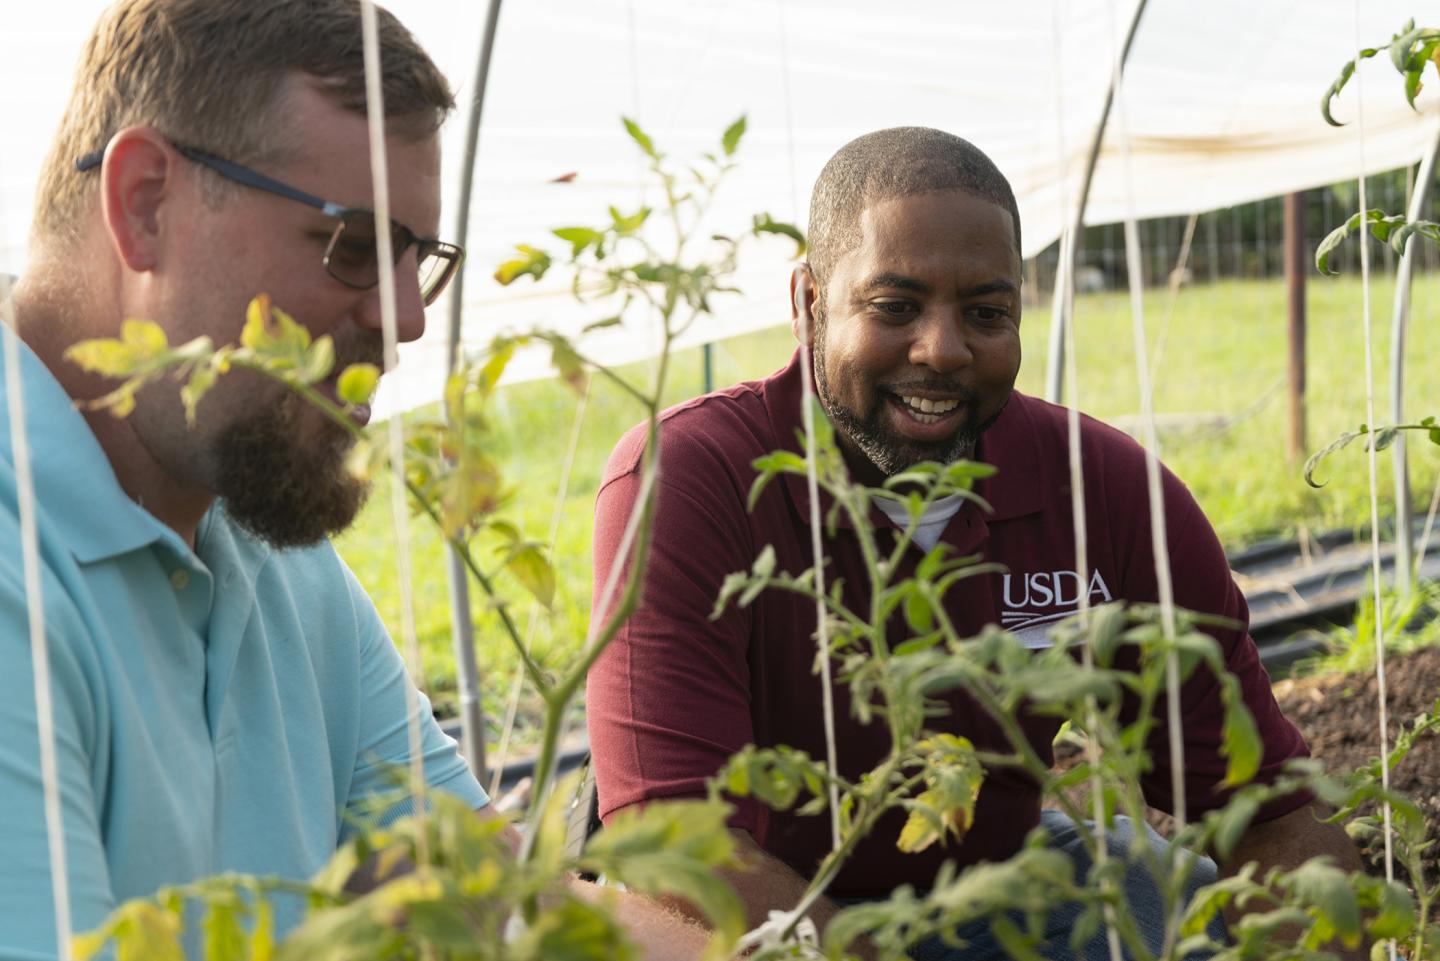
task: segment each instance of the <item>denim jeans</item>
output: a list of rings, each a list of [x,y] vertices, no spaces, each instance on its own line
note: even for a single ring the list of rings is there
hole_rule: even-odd
[[[1165,914],[1162,895],[1146,863],[1131,859],[1128,853],[1135,836],[1135,823],[1126,817],[1117,817],[1107,833],[1107,849],[1114,859],[1128,863],[1125,883],[1127,907],[1152,954],[1158,955],[1163,945]],[[1108,940],[1103,927],[1077,954],[1069,948],[1070,933],[1082,907],[1072,902],[1058,905],[1045,921],[1045,941],[1038,946],[1039,955],[1051,961],[1110,961]],[[913,961],[1000,961],[1009,957],[992,936],[988,920],[964,925],[954,933],[968,945],[962,949],[953,948],[936,936],[916,944],[909,952]],[[1067,855],[1074,864],[1077,881],[1083,881],[1092,865],[1074,822],[1058,811],[1044,810],[1041,816],[1041,824],[1051,836],[1051,847]],[[1207,858],[1192,854],[1192,868],[1186,889],[1187,901],[1201,887],[1217,880],[1217,865]],[[1143,833],[1154,851],[1162,851],[1166,843],[1148,825],[1142,823]],[[1217,916],[1207,932],[1219,944],[1226,941],[1223,919]],[[1203,961],[1210,954],[1189,954],[1186,961]],[[1127,961],[1134,959],[1122,942],[1122,957]]]

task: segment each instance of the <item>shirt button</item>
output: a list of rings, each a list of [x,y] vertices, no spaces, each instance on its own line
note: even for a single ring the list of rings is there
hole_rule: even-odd
[[[183,569],[176,569],[171,574],[169,579],[172,586],[176,591],[181,591],[185,589],[188,584],[188,573]]]

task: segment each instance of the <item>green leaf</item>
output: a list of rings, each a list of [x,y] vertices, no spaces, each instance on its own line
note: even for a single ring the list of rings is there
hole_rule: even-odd
[[[651,138],[631,119],[622,116],[622,122],[626,131],[646,156],[654,160],[658,161],[660,157]]]
[[[572,245],[572,258],[578,258],[586,248],[594,244],[598,247],[604,236],[599,232],[589,227],[573,227],[559,228],[552,231],[554,235]]]
[[[507,562],[507,568],[534,597],[548,609],[552,606],[556,585],[556,576],[553,568],[538,545],[526,544],[511,552]]]
[[[552,335],[548,338],[552,348],[551,362],[562,380],[577,393],[583,393],[587,382],[587,374],[583,360],[568,340],[560,335]]]
[[[1253,717],[1246,706],[1238,685],[1232,675],[1226,674],[1222,690],[1225,701],[1222,754],[1227,758],[1226,786],[1234,786],[1246,783],[1253,779],[1258,770],[1263,753],[1263,743]]]
[[[1350,233],[1359,227],[1360,215],[1358,211],[1324,238],[1316,250],[1316,265],[1319,272],[1328,275],[1338,275],[1338,271],[1330,268],[1329,263],[1329,254],[1344,241]]]
[[[750,574],[750,581],[740,595],[736,604],[742,608],[747,606],[768,586],[773,575],[776,564],[776,555],[773,545],[767,543],[753,562]]]
[[[922,591],[915,585],[911,585],[911,589],[905,593],[904,612],[906,621],[911,630],[918,634],[925,634],[933,628],[933,612],[929,600]]]
[[[1303,864],[1293,872],[1294,889],[1304,902],[1312,906],[1346,946],[1353,947],[1359,943],[1362,933],[1360,909],[1348,874],[1329,863],[1316,859]]]
[[[1408,938],[1412,933],[1416,922],[1416,906],[1413,896],[1405,886],[1397,882],[1385,882],[1379,892],[1379,909],[1368,925],[1369,934],[1375,940]]]
[[[724,131],[721,141],[723,152],[728,157],[734,155],[746,130],[747,124],[746,116],[742,115]]]
[[[733,890],[715,869],[733,863],[734,842],[726,823],[731,809],[725,802],[684,800],[655,802],[640,810],[630,806],[615,815],[605,829],[590,838],[579,864],[648,896],[679,896],[699,908],[722,942],[731,943],[745,930],[744,912]]]
[[[1352,59],[1343,66],[1339,75],[1322,97],[1321,108],[1322,117],[1329,125],[1337,127],[1344,125],[1340,122],[1335,120],[1331,113],[1331,104],[1333,100],[1343,89],[1353,74],[1356,68],[1356,61]]]
[[[1231,800],[1221,812],[1215,830],[1214,845],[1221,862],[1229,859],[1239,841],[1248,830],[1260,806],[1258,799],[1250,795],[1238,795]]]
[[[627,961],[638,956],[615,912],[604,910],[604,900],[593,906],[571,897],[545,909],[505,956],[550,961]]]
[[[764,234],[776,234],[788,237],[796,243],[795,257],[799,258],[804,256],[807,250],[807,241],[802,231],[796,226],[786,223],[775,221],[768,212],[755,215],[752,224],[752,233],[757,236]]]
[[[613,228],[619,236],[630,236],[645,223],[651,212],[651,208],[643,207],[634,214],[625,215],[612,205],[609,209],[613,223]]]
[[[347,366],[338,379],[336,391],[340,401],[350,405],[364,405],[370,402],[378,385],[381,374],[380,368],[368,363],[359,363]]]
[[[1322,487],[1323,483],[1315,481],[1314,474],[1318,467],[1329,455],[1342,449],[1359,437],[1365,436],[1369,431],[1364,424],[1357,431],[1344,433],[1324,448],[1314,454],[1307,460],[1303,470],[1303,475],[1306,481],[1311,487],[1318,488]]]
[[[612,327],[620,325],[623,321],[623,317],[617,315],[589,323],[582,328],[582,333],[588,333],[598,330]]]

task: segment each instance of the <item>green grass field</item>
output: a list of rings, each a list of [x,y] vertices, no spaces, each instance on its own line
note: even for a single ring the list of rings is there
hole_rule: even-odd
[[[1190,487],[1229,548],[1270,536],[1368,524],[1367,460],[1359,444],[1337,454],[1321,474],[1331,480],[1323,490],[1310,489],[1283,452],[1287,421],[1285,292],[1281,280],[1225,283],[1184,289],[1172,304],[1167,290],[1151,291],[1146,300],[1146,323],[1153,357],[1157,349],[1155,409],[1162,414],[1220,415],[1230,422],[1217,430],[1211,417],[1161,435],[1163,459]],[[590,594],[590,518],[598,480],[613,442],[643,416],[637,404],[597,381],[584,412],[568,488],[556,514],[557,494],[576,421],[578,396],[559,382],[536,382],[500,390],[495,407],[494,446],[513,491],[510,514],[532,539],[545,541],[555,523],[558,588],[554,613],[536,619],[534,647],[545,664],[562,665],[585,637]],[[1360,285],[1356,279],[1311,277],[1309,295],[1309,444],[1312,451],[1366,420]],[[1082,296],[1075,305],[1080,408],[1105,420],[1134,414],[1139,406],[1128,296],[1119,292]],[[415,612],[430,690],[442,712],[453,696],[454,676],[442,542],[423,516],[409,522],[415,579]],[[382,486],[337,546],[373,597],[397,641],[400,605],[388,492]],[[1430,358],[1440,355],[1440,326],[1433,315],[1440,300],[1440,275],[1419,277],[1414,288],[1415,315],[1408,348],[1407,405],[1412,418],[1440,412],[1440,391],[1431,379]],[[794,343],[786,326],[716,344],[716,386],[766,375],[786,362]],[[475,598],[476,632],[487,716],[497,724],[513,677],[517,659],[482,600]],[[1388,422],[1389,333],[1392,287],[1384,280],[1372,286],[1378,423]],[[1017,386],[1026,393],[1042,394],[1049,308],[1032,306],[1022,327],[1025,359]],[[1411,443],[1412,482],[1422,511],[1428,502],[1440,452],[1416,438]],[[698,349],[675,357],[669,395],[674,402],[698,393],[703,383]],[[530,605],[515,584],[504,585],[522,631],[531,619]],[[1393,504],[1389,455],[1380,455],[1381,517]]]

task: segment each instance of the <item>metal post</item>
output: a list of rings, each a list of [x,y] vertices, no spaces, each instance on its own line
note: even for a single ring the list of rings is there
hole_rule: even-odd
[[[1061,257],[1057,265],[1055,292],[1052,305],[1052,318],[1047,356],[1045,399],[1053,403],[1060,403],[1063,389],[1064,367],[1065,326],[1068,322],[1066,290],[1073,286],[1073,275],[1079,249],[1083,240],[1084,213],[1118,84],[1123,78],[1123,68],[1132,46],[1147,0],[1137,0],[1120,55],[1120,70],[1109,86],[1089,149],[1084,175],[1069,228],[1070,245],[1061,244]]]
[[[1417,247],[1413,235],[1407,242],[1397,268],[1391,344],[1391,394],[1393,423],[1404,423],[1404,383],[1405,343],[1409,319],[1413,268]],[[1405,597],[1413,590],[1416,574],[1414,567],[1413,520],[1405,434],[1402,430],[1393,445],[1394,467],[1396,540],[1395,587]],[[1440,127],[1437,127],[1435,141],[1422,162],[1407,212],[1407,219],[1414,221],[1422,218],[1434,182],[1437,160],[1440,156]],[[1368,237],[1362,233],[1361,242],[1368,242]]]
[[[702,363],[703,393],[707,394],[714,390],[714,371],[713,344],[708,342],[702,345]]]
[[[1305,456],[1307,444],[1306,433],[1306,280],[1309,258],[1305,226],[1306,193],[1302,191],[1284,196],[1284,230],[1283,249],[1288,308],[1288,346],[1289,428],[1286,438],[1286,457],[1294,464]]]
[[[470,606],[468,574],[461,556],[447,543],[447,580],[451,604],[452,642],[456,660],[457,680],[462,727],[463,754],[478,782],[486,783],[485,734],[484,714],[475,653],[474,628]],[[461,167],[461,180],[454,235],[463,248],[468,238],[468,227],[480,125],[501,0],[490,0],[483,29],[467,122],[465,152]],[[459,361],[465,269],[464,264],[451,284],[448,317],[447,375],[456,370]]]

